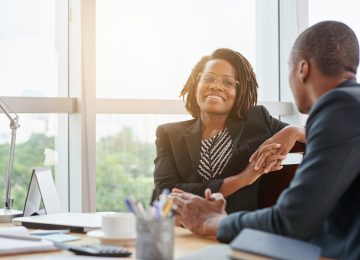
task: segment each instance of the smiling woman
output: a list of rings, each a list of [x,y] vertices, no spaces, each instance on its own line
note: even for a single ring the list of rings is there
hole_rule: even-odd
[[[277,1],[261,0],[257,1],[249,0],[238,1],[230,0],[176,0],[172,1],[162,0],[102,0],[96,1],[96,96],[102,104],[96,105],[97,113],[96,129],[97,145],[96,151],[97,155],[96,198],[97,210],[118,209],[124,199],[136,190],[144,197],[143,203],[147,204],[151,193],[145,192],[153,190],[153,160],[155,152],[155,130],[159,124],[191,119],[183,108],[179,96],[179,91],[189,75],[191,68],[203,55],[223,46],[235,48],[245,54],[259,75],[259,100],[265,101],[262,94],[266,88],[266,101],[277,101],[278,93],[278,83],[276,78],[278,74],[277,57],[277,17]],[[150,147],[150,151],[145,160],[142,148],[133,149],[130,157],[128,148],[133,146],[132,140],[124,137],[120,145],[100,145],[101,139],[111,144],[113,139],[124,131],[126,125],[138,142]],[[126,180],[113,181],[123,172],[127,175]],[[108,193],[115,194],[117,200],[109,198]],[[133,159],[137,163],[129,163],[129,158]],[[129,169],[129,164],[133,165],[136,169]],[[265,4],[264,12],[259,12]],[[273,111],[278,115],[284,112]],[[139,165],[145,166],[137,171]],[[110,177],[115,177],[111,182]]]
[[[216,114],[220,115],[223,114],[229,114],[234,104],[236,92],[235,88],[237,84],[235,78],[235,71],[232,65],[228,62],[224,60],[211,60],[206,65],[203,73],[199,73],[199,82],[196,95],[197,103],[200,108],[200,113],[205,121],[209,115]],[[205,139],[211,138],[211,133],[204,131],[203,135]]]
[[[256,106],[257,98],[257,81],[251,65],[244,56],[232,49],[216,49],[210,56],[204,56],[194,67],[181,93],[185,101],[185,107],[194,119],[185,121],[160,125],[157,130],[155,169],[154,175],[157,194],[158,196],[164,188],[177,188],[203,196],[206,188],[210,188],[212,192],[220,192],[227,198],[227,213],[242,210],[253,210],[257,208],[257,192],[259,183],[257,179],[264,173],[281,169],[280,163],[286,154],[276,154],[268,157],[265,164],[261,165],[260,169],[255,170],[255,162],[249,163],[249,158],[261,144],[276,133],[282,131],[282,139],[277,141],[285,146],[290,143],[293,145],[300,135],[294,135],[299,129],[287,127],[285,123],[271,117],[266,109],[262,106]]]

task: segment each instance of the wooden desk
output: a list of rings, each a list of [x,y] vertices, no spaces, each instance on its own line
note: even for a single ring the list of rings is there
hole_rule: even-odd
[[[175,227],[175,231],[174,254],[174,258],[176,258],[187,255],[197,250],[205,247],[209,245],[218,244],[219,242],[213,238],[205,238],[193,235],[190,231],[180,228]],[[55,251],[53,252],[33,253],[14,255],[10,256],[6,256],[6,259],[52,259],[50,258],[61,255],[72,254],[66,251]],[[82,238],[79,240],[68,243],[78,244],[82,244],[101,243],[98,239],[90,237],[85,234],[75,233],[71,234]],[[135,244],[131,244],[126,246],[128,248],[133,252],[132,257],[128,258],[120,258],[123,259],[135,259],[136,254],[135,251]],[[13,226],[10,224],[0,224],[0,228],[9,226]]]

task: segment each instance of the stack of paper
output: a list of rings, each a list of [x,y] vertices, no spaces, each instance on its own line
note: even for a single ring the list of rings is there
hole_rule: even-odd
[[[7,228],[0,228],[0,255],[6,255],[23,253],[32,252],[49,251],[58,250],[53,244],[53,242],[45,240],[35,237],[31,236],[25,227],[11,227]]]

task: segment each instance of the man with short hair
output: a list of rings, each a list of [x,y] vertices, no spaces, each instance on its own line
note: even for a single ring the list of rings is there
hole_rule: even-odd
[[[289,77],[290,85],[300,112],[310,114],[306,124],[307,147],[303,160],[288,188],[282,193],[275,206],[251,212],[239,212],[226,216],[224,209],[225,202],[220,193],[211,194],[210,190],[205,191],[205,199],[198,196],[174,189],[172,195],[178,207],[177,216],[182,225],[199,235],[212,235],[222,242],[231,242],[243,228],[252,228],[308,241],[321,246],[323,256],[345,259],[360,259],[360,89],[360,84],[356,83],[356,74],[359,63],[359,43],[353,31],[343,23],[332,21],[325,21],[310,27],[297,38],[292,49],[289,62],[290,72]]]

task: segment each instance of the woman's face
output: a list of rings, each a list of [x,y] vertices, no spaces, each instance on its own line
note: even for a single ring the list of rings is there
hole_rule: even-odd
[[[203,72],[199,76],[197,90],[196,94],[197,102],[200,108],[200,114],[206,113],[216,115],[229,115],[233,107],[236,95],[236,84],[239,84],[236,80],[236,76],[235,69],[230,63],[224,60],[217,59],[208,61],[204,68]]]

